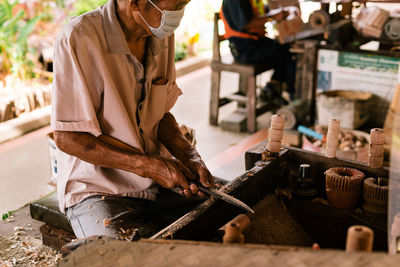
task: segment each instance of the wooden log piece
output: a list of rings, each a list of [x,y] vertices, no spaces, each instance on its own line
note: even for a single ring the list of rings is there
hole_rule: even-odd
[[[269,131],[269,137],[268,141],[267,150],[272,153],[279,153],[280,151],[281,145],[281,141],[283,137],[283,131],[285,124],[285,117],[280,115],[273,115],[271,119],[271,123]]]
[[[271,128],[269,132],[269,140],[275,141],[279,141],[280,142],[282,140],[283,136],[284,130],[276,129]]]
[[[339,140],[340,128],[340,120],[332,119],[329,122],[328,132],[327,135],[326,152],[326,156],[329,158],[335,158]]]
[[[383,129],[377,128],[373,128],[375,129],[371,129],[370,134],[370,143],[373,144],[384,144],[385,142],[385,131]]]
[[[371,130],[370,135],[370,146],[369,157],[368,161],[371,168],[382,168],[383,166],[384,151],[385,135],[385,131],[379,128],[375,128]]]
[[[223,238],[223,242],[224,244],[235,243],[243,244],[244,242],[244,237],[240,229],[239,224],[233,223],[229,223],[225,228],[225,234]]]
[[[318,29],[327,26],[330,22],[329,14],[325,11],[321,10],[316,10],[311,14],[309,18],[309,22],[310,26],[314,29]]]
[[[249,226],[251,222],[248,216],[244,214],[240,214],[234,218],[222,227],[223,230],[225,231],[225,230],[229,225],[233,224],[237,224],[239,228],[240,232],[241,232]]]
[[[372,250],[373,245],[374,233],[369,227],[359,225],[355,225],[353,226],[352,226],[348,229],[346,245],[346,252],[371,252]]]
[[[369,153],[368,161],[368,165],[372,168],[382,168],[383,166],[384,158],[383,160],[383,155],[379,157],[374,156],[370,154]]]
[[[369,147],[369,154],[376,157],[382,157],[384,154],[384,145],[382,144],[370,144]]]
[[[285,117],[280,115],[273,115],[271,119],[271,123],[270,128],[279,129],[284,129],[285,121]]]
[[[296,125],[297,124],[296,111],[294,106],[284,106],[277,111],[277,114],[285,117],[285,129],[293,129]]]
[[[275,153],[279,153],[281,148],[281,141],[277,141],[269,140],[267,147],[267,150],[270,152]]]

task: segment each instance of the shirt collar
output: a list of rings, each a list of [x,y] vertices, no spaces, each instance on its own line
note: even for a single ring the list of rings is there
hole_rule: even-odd
[[[118,20],[116,14],[116,0],[109,0],[103,7],[102,11],[103,25],[105,37],[108,47],[108,52],[112,53],[121,54],[131,54],[129,47],[128,47],[126,39]],[[151,36],[148,43],[148,47],[150,50],[152,55],[155,56],[159,54],[163,50],[167,48],[165,40],[161,40],[155,37]]]

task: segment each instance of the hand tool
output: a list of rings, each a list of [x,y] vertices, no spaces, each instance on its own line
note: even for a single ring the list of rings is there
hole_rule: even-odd
[[[218,190],[213,188],[207,188],[200,184],[200,182],[194,181],[189,181],[189,184],[194,184],[198,187],[199,191],[200,191],[209,195],[215,197],[235,206],[239,207],[249,212],[254,213],[254,210],[253,210],[247,205],[241,201],[234,197]],[[176,193],[179,193],[179,190],[182,190],[182,188],[175,188],[172,190]]]

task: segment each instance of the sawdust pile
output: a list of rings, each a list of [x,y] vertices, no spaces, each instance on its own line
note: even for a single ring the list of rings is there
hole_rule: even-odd
[[[0,267],[23,266],[52,266],[58,263],[61,259],[61,254],[47,246],[42,245],[42,241],[41,238],[33,237],[25,233],[23,227],[15,227],[13,233],[8,236],[0,236]]]

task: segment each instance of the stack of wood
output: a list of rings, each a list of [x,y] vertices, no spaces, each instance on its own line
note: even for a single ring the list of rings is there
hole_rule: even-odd
[[[272,153],[279,153],[281,148],[281,143],[283,136],[285,121],[285,117],[284,117],[280,115],[273,115],[271,121],[271,125],[269,131],[269,137],[268,141],[267,150]]]
[[[22,113],[30,112],[36,109],[43,108],[51,104],[51,85],[45,85],[45,86],[31,90],[22,91],[9,96],[0,98],[0,122],[2,122],[19,117]]]
[[[376,38],[380,38],[382,34],[384,25],[390,17],[390,13],[388,11],[375,7],[369,7],[362,10],[359,14],[355,20],[353,24],[356,30],[365,36],[370,36]]]
[[[369,166],[373,168],[382,168],[383,164],[384,152],[385,136],[385,132],[383,129],[375,128],[371,130],[370,137],[369,159]]]

